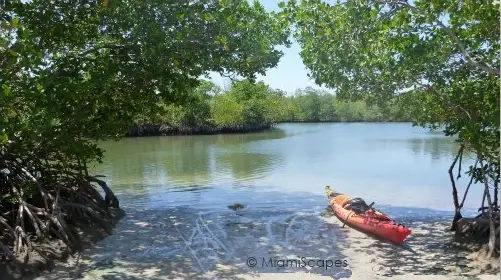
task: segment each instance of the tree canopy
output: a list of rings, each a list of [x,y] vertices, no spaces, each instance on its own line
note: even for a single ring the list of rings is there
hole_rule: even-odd
[[[451,168],[450,174],[457,220],[461,206],[459,202],[452,170],[465,149],[473,152],[479,165],[471,165],[469,174],[474,180],[485,183],[487,199],[492,202],[489,190],[494,189],[494,204],[497,204],[497,194],[499,178],[499,128],[500,124],[499,97],[499,38],[500,30],[499,3],[488,1],[459,1],[449,0],[439,1],[417,0],[413,1],[401,0],[349,0],[330,3],[318,0],[304,0],[281,3],[281,19],[293,23],[294,35],[302,48],[301,56],[316,83],[334,89],[339,97],[357,100],[363,97],[382,104],[396,100],[408,110],[416,124],[434,128],[443,127],[445,135],[456,137],[461,146],[458,155]]]
[[[411,117],[394,104],[390,106],[381,107],[374,104],[370,104],[365,100],[352,101],[339,99],[336,95],[325,91],[311,88],[299,89],[293,94],[288,95],[281,91],[272,88],[262,82],[253,82],[249,80],[234,81],[228,90],[223,90],[210,82],[203,80],[198,87],[189,92],[189,101],[182,105],[169,103],[161,103],[157,105],[164,110],[159,110],[155,115],[147,114],[138,116],[135,127],[126,135],[137,136],[175,134],[191,134],[227,132],[244,132],[269,128],[273,125],[280,122],[358,122],[377,121],[381,122],[398,121],[410,121]]]
[[[69,224],[83,217],[103,225],[102,218],[108,214],[107,206],[118,207],[118,201],[104,182],[88,174],[87,163],[102,159],[102,150],[96,145],[96,141],[122,137],[140,115],[155,115],[167,105],[183,105],[205,96],[190,94],[199,83],[198,78],[212,71],[228,74],[235,73],[251,79],[277,64],[283,53],[275,48],[280,45],[288,45],[286,27],[257,2],[232,0],[168,1],[163,0],[141,1],[126,0],[62,1],[25,1],[15,0],[0,4],[0,215],[0,249],[10,256],[28,252],[33,242],[40,242],[49,237],[57,237],[71,246],[77,244]],[[195,122],[203,111],[184,113]],[[94,188],[99,186],[106,191],[105,202]],[[204,92],[211,88],[199,88]]]
[[[250,78],[276,65],[282,53],[274,47],[286,43],[287,35],[269,13],[256,1],[252,6],[246,1],[208,1],[92,1],[85,3],[35,1],[31,2],[12,1],[1,11],[3,31],[1,36],[3,59],[1,63],[2,75],[2,98],[6,98],[6,111],[25,110],[11,105],[32,104],[41,116],[36,119],[47,124],[52,122],[55,129],[62,128],[81,133],[81,137],[102,138],[120,135],[136,114],[148,110],[158,101],[171,102],[181,102],[189,89],[197,85],[198,77],[211,71],[234,72]],[[28,89],[37,93],[28,97],[18,93]],[[29,120],[16,119],[17,123],[32,126]],[[4,137],[11,136],[12,132],[4,131]]]

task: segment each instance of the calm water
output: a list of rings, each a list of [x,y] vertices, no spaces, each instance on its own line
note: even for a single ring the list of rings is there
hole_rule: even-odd
[[[121,201],[121,205],[127,214],[116,227],[113,234],[83,253],[80,269],[86,278],[119,279],[206,279],[209,274],[216,279],[234,279],[236,275],[275,272],[305,272],[338,278],[377,273],[382,268],[391,268],[393,274],[448,274],[450,269],[469,262],[466,251],[451,250],[447,245],[452,234],[443,232],[450,224],[452,205],[451,191],[447,170],[457,148],[451,140],[407,124],[285,124],[270,132],[239,135],[230,135],[130,138],[117,142],[101,143],[107,151],[104,163],[94,168],[96,173],[103,174]],[[328,210],[324,189],[327,184],[341,192],[361,196],[412,229],[405,248],[387,243],[347,228]],[[262,258],[295,259],[303,256],[323,260],[344,260],[350,266],[330,269],[318,268],[248,266],[249,257]],[[74,279],[75,269],[62,267],[38,279]],[[466,207],[478,207],[482,188],[473,188],[471,199],[466,202]],[[238,202],[248,206],[237,216],[226,206]],[[462,272],[469,272],[471,268],[461,265]]]
[[[302,211],[317,211],[326,207],[323,186],[328,185],[341,192],[362,197],[369,202],[375,201],[377,206],[393,215],[419,216],[449,215],[452,208],[451,189],[447,171],[457,149],[452,140],[406,123],[392,124],[282,124],[272,131],[261,133],[225,135],[130,138],[115,142],[101,143],[106,152],[104,163],[95,167],[96,173],[106,175],[106,179],[121,200],[124,207],[156,209],[175,207],[189,207],[202,210],[226,209],[227,205],[238,202],[246,204],[248,209],[294,209]],[[472,189],[464,208],[478,208],[482,193],[480,187]],[[465,175],[460,181],[460,188],[464,189],[467,183]]]

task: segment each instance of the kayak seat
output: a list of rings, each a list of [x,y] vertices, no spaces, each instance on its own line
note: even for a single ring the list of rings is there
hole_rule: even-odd
[[[370,207],[362,198],[355,197],[345,201],[342,206],[345,209],[350,210],[358,214],[363,213],[364,213],[371,208]]]

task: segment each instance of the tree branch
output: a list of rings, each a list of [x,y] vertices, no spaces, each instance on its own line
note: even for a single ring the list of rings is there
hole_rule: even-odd
[[[488,206],[489,212],[488,210],[489,218],[489,226],[490,230],[489,239],[489,245],[488,243],[489,248],[488,257],[492,257],[493,254],[495,249],[496,233],[495,224],[494,209],[493,202],[491,198],[488,183],[488,178],[486,173],[487,173],[485,169],[483,164],[484,160],[481,154],[478,154],[478,159],[482,168],[483,183],[484,183],[486,195]]]
[[[136,49],[140,46],[134,45],[129,45],[109,44],[104,44],[106,45],[96,46],[91,48],[77,54],[78,57],[82,57],[87,55],[93,52],[98,51],[102,49]]]
[[[463,207],[467,194],[472,183],[474,178],[474,176],[470,176],[470,180],[465,191],[461,204],[459,205],[461,209]],[[473,168],[475,169],[476,168],[478,163],[478,158],[475,163]]]
[[[450,180],[452,185],[453,191],[453,200],[456,211],[459,210],[460,206],[458,199],[457,189],[456,186],[453,173],[454,166],[455,166],[459,158],[462,154],[465,147],[463,143],[460,147],[458,152],[455,158],[450,167],[448,173],[449,171]]]
[[[500,73],[499,69],[495,68],[475,57],[467,51],[465,44],[461,41],[458,35],[450,28],[444,25],[435,15],[431,15],[433,18],[436,24],[446,31],[447,33],[456,44],[459,48],[462,54],[469,63],[482,70],[490,74],[493,74],[499,77]],[[408,3],[407,1],[401,0],[378,0],[378,2],[386,4],[392,4],[401,5],[410,9],[414,10],[423,15],[427,15],[421,9]]]

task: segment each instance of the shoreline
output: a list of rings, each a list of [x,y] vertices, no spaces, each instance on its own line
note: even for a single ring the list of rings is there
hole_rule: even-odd
[[[163,136],[175,136],[198,135],[239,134],[254,133],[268,131],[274,129],[279,124],[326,124],[343,123],[347,124],[358,123],[379,123],[383,124],[392,123],[408,123],[412,125],[412,121],[382,121],[360,120],[340,120],[336,121],[282,121],[274,123],[258,124],[248,124],[225,127],[204,126],[190,127],[173,127],[163,124],[146,124],[136,125],[125,134],[125,137],[129,138],[138,137]]]
[[[137,125],[124,135],[129,138],[133,137],[166,136],[200,135],[230,134],[247,133],[260,132],[273,129],[275,124],[269,124],[247,125],[241,125],[233,127],[217,127],[205,126],[190,128],[192,127],[186,127],[182,128],[176,127],[171,127],[167,125],[149,124]]]
[[[448,242],[452,234],[443,230],[446,221],[424,222],[412,222],[413,233],[404,246],[396,246],[374,238],[348,227],[343,228],[341,221],[328,213],[302,213],[291,211],[248,211],[239,216],[228,210],[223,210],[212,213],[201,213],[189,208],[141,210],[130,208],[126,217],[119,222],[113,234],[81,252],[80,259],[71,256],[67,262],[59,262],[53,272],[44,272],[31,280],[88,279],[165,279],[205,279],[212,277],[219,279],[283,279],[284,272],[291,279],[378,279],[420,277],[424,279],[460,279],[467,277],[479,276],[483,279],[499,279],[499,259],[485,262],[477,254],[461,250]],[[246,262],[250,256],[258,258],[275,258],[292,259],[302,257],[330,260],[345,260],[348,267],[319,268],[279,267],[249,267]]]
[[[33,244],[38,248],[39,252],[31,252],[30,259],[25,263],[17,259],[11,262],[0,261],[0,274],[3,280],[9,280],[30,279],[36,277],[44,273],[50,272],[59,264],[64,263],[73,258],[69,248],[62,240],[52,239],[43,243]],[[89,228],[87,223],[79,222],[73,228],[80,241],[81,247],[80,251],[73,252],[73,254],[77,254],[82,251],[95,246],[99,242],[105,239],[110,235],[102,228],[97,227]],[[121,209],[115,209],[109,208],[110,217],[106,220],[113,230],[117,225],[125,216],[125,212]],[[44,254],[47,257],[43,257],[40,253]]]

